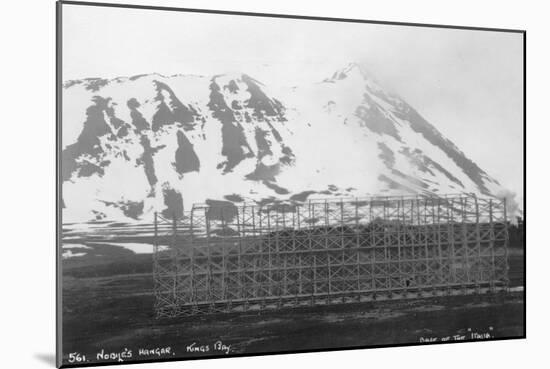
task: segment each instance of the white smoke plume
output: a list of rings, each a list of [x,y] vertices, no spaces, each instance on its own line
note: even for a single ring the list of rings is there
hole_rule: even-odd
[[[523,216],[520,209],[520,205],[516,198],[517,198],[517,194],[513,191],[506,189],[502,189],[497,193],[497,197],[506,199],[506,205],[507,217],[510,222],[517,225],[517,217]]]

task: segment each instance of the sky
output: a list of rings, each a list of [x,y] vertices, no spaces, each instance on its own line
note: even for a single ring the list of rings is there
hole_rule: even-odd
[[[405,26],[288,19],[82,6],[65,4],[63,8],[63,80],[91,77],[109,78],[155,72],[163,74],[197,74],[208,75],[238,72],[246,73],[266,84],[286,84],[290,86],[322,80],[351,62],[363,63],[385,89],[397,93],[484,170],[507,188],[517,194],[517,200],[523,203],[523,35],[518,33],[463,30]]]

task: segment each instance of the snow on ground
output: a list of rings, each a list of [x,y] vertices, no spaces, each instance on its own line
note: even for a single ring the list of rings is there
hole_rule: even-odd
[[[66,259],[74,257],[79,257],[84,256],[87,254],[85,253],[74,253],[70,250],[68,250],[63,252],[62,257],[64,259]]]
[[[88,249],[92,249],[91,247],[81,244],[63,244],[62,248],[65,249],[79,248]]]
[[[131,251],[137,254],[152,254],[154,250],[154,246],[152,244],[142,243],[118,243],[110,242],[108,243],[95,243],[93,244],[104,245],[122,247]],[[169,248],[166,246],[159,246],[159,251],[163,251]]]

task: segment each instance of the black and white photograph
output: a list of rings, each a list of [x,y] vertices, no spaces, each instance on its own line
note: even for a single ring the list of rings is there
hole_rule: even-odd
[[[416,345],[525,338],[525,30],[477,28],[301,16],[57,2],[57,365],[63,367]]]

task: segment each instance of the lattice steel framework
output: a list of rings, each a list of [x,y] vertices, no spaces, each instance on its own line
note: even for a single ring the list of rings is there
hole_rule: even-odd
[[[311,201],[297,204],[249,205],[222,207],[195,206],[180,219],[167,219],[155,214],[154,280],[156,301],[155,311],[159,318],[220,312],[258,310],[390,299],[416,298],[426,296],[494,292],[506,288],[508,283],[507,245],[508,237],[505,199],[478,198],[474,196],[457,195],[444,197],[392,197],[346,200]]]

